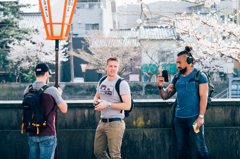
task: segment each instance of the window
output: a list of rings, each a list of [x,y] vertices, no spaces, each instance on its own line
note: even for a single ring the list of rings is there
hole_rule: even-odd
[[[232,18],[230,18],[229,14],[228,17],[229,18],[232,23],[234,19]]]
[[[116,29],[116,21],[113,21],[113,28]]]
[[[92,30],[99,30],[99,24],[92,24]]]
[[[160,50],[159,52],[158,50],[158,55],[159,63],[163,62],[168,63],[174,63],[175,61],[174,57],[175,59],[174,52],[173,51],[167,50]]]
[[[215,3],[210,7],[212,8],[216,8],[216,4]]]
[[[235,16],[234,19],[234,23],[237,24],[237,16]],[[236,9],[234,9],[234,14],[238,14],[238,10]]]
[[[219,17],[222,19],[223,22],[225,20],[225,16],[223,15]]]
[[[95,24],[86,24],[86,30],[99,30],[99,24],[97,23]]]

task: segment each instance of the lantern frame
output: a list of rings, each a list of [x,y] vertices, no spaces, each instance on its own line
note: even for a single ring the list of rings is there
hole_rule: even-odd
[[[85,73],[87,69],[87,64],[80,64],[81,68],[83,73]]]
[[[60,22],[53,22],[52,19],[52,9],[50,4],[50,0],[39,0],[39,4],[43,20],[45,30],[46,34],[46,40],[68,40],[68,34],[70,29],[73,16],[77,1],[78,0],[73,0],[73,6],[71,10],[70,17],[68,23],[65,23],[66,13],[68,4],[67,6],[67,4],[71,1],[69,0],[65,0],[64,4],[64,8],[62,17],[62,21]],[[60,36],[54,36],[54,27],[52,27],[57,25],[62,27],[61,28]],[[47,11],[45,12],[44,11],[43,5],[42,2],[46,3],[47,7],[48,8],[44,10]],[[47,23],[45,15],[47,13],[49,17],[49,23]],[[67,28],[65,34],[64,33],[64,27],[66,27],[67,25]],[[48,26],[50,26],[50,28],[48,31]],[[50,33],[49,31],[50,29]]]

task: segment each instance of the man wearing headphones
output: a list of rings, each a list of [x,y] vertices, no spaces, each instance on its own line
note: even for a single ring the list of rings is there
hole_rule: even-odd
[[[187,46],[186,46],[184,51],[179,52],[177,56],[178,56],[176,61],[178,69],[180,74],[179,77],[174,76],[171,84],[165,89],[163,87],[164,82],[164,78],[160,75],[158,77],[158,83],[159,93],[163,100],[167,100],[171,97],[177,92],[177,105],[175,110],[174,125],[175,130],[177,139],[178,151],[178,159],[190,159],[189,134],[197,150],[200,159],[209,159],[209,154],[204,139],[204,130],[203,126],[204,120],[204,116],[207,105],[208,91],[208,83],[207,78],[203,72],[200,76],[199,87],[199,92],[196,87],[194,77],[197,71],[197,69],[193,67],[193,58],[191,52],[192,48]],[[193,123],[197,124],[196,130],[200,129],[198,133],[195,132],[193,128]]]

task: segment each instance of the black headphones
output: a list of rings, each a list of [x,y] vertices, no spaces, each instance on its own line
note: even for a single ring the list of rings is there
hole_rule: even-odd
[[[191,53],[189,52],[188,51],[187,60],[188,65],[189,64],[193,63],[193,58]]]

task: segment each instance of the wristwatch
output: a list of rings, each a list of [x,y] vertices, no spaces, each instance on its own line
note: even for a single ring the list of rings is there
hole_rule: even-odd
[[[204,115],[199,115],[200,118],[204,119]]]
[[[109,108],[111,108],[111,102],[109,102],[108,107]]]

